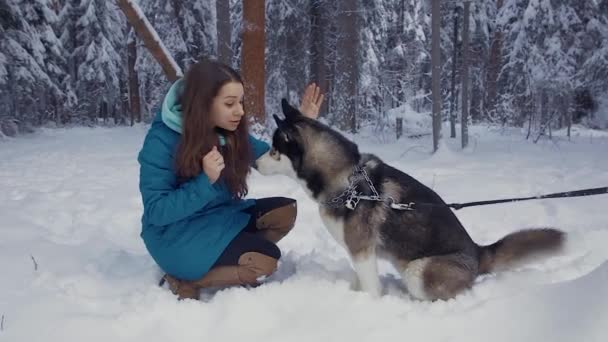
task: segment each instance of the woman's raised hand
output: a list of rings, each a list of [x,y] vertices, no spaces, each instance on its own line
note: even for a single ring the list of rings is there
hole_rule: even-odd
[[[301,113],[305,116],[310,118],[315,119],[319,116],[319,111],[324,99],[324,94],[321,94],[321,89],[314,83],[312,83],[307,86],[303,95],[302,95],[300,108],[299,109]]]

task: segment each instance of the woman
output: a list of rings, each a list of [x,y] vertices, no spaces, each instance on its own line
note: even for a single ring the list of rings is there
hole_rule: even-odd
[[[243,83],[241,77],[230,67],[215,61],[203,60],[192,66],[183,80],[178,80],[170,89],[165,97],[160,111],[150,127],[138,157],[140,165],[140,187],[144,209],[141,235],[150,254],[163,271],[171,289],[181,299],[186,298],[199,299],[200,288],[236,285],[257,285],[260,279],[274,273],[281,254],[276,243],[292,229],[296,216],[296,203],[293,199],[277,197],[258,199],[243,199],[248,191],[246,178],[254,161],[270,148],[267,144],[249,135],[243,104]],[[305,116],[316,118],[323,98],[315,84],[310,84],[303,95],[301,110]]]

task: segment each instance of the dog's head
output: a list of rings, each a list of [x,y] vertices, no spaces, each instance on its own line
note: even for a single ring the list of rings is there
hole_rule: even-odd
[[[289,176],[297,180],[305,181],[311,188],[311,182],[319,183],[332,178],[338,172],[357,163],[360,157],[356,145],[338,133],[316,120],[305,117],[283,98],[282,102],[282,109],[285,119],[281,119],[275,114],[274,119],[278,126],[273,135],[271,150],[265,154],[256,161],[256,168],[263,174],[281,174]],[[314,194],[316,189],[310,189]],[[315,188],[321,185],[317,184]]]
[[[261,173],[266,175],[275,174],[283,174],[295,179],[297,178],[297,172],[302,166],[302,162],[306,145],[304,138],[300,132],[303,126],[307,125],[306,118],[296,109],[291,106],[284,98],[281,103],[283,112],[285,119],[280,119],[277,115],[273,115],[277,128],[273,134],[271,149],[256,161],[256,167]]]

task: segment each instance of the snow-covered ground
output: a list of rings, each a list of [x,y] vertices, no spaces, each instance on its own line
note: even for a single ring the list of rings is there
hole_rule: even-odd
[[[147,127],[48,129],[21,138],[0,140],[0,341],[147,341],[588,341],[608,341],[608,195],[578,198],[535,201],[462,209],[456,213],[477,243],[489,243],[514,230],[527,227],[554,226],[569,232],[569,244],[564,254],[531,263],[513,270],[480,278],[473,289],[448,302],[422,302],[411,299],[403,289],[394,270],[386,263],[380,263],[385,296],[377,300],[349,288],[354,275],[344,251],[336,244],[322,226],[315,206],[295,182],[281,176],[266,177],[253,173],[250,182],[250,197],[289,196],[299,200],[299,214],[296,228],[279,244],[284,254],[277,273],[265,284],[255,289],[233,288],[203,294],[203,301],[177,301],[167,289],[156,286],[161,273],[147,253],[139,236],[142,207],[139,194],[137,155]],[[608,185],[608,133],[576,128],[571,142],[558,131],[554,140],[532,144],[517,130],[494,130],[483,127],[471,127],[471,147],[463,151],[458,148],[458,141],[446,139],[439,153],[432,155],[430,138],[394,140],[390,134],[380,135],[369,130],[355,138],[362,151],[373,153],[432,187],[450,203],[556,192]]]

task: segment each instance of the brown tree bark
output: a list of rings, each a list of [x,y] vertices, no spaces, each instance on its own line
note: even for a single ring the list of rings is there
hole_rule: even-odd
[[[132,25],[139,38],[143,41],[145,46],[160,65],[169,81],[172,82],[183,76],[182,70],[177,64],[171,55],[168,54],[167,50],[150,24],[137,4],[131,1],[125,0],[116,0],[117,4],[125,15],[130,25]]]
[[[243,3],[243,37],[241,68],[245,90],[245,105],[247,113],[258,123],[264,123],[265,113],[265,0],[245,0]]]

